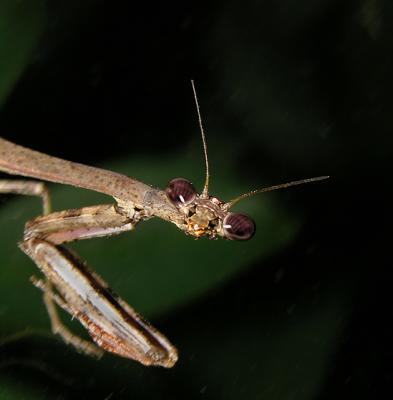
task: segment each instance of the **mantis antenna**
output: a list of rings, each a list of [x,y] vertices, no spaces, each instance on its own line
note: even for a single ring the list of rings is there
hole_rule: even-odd
[[[208,156],[207,149],[207,145],[206,138],[204,132],[201,115],[200,110],[200,108],[198,100],[194,83],[194,80],[191,80],[192,89],[193,89],[194,98],[197,110],[199,124],[202,138],[204,153],[205,161],[205,165],[206,171],[204,187],[201,196],[201,198],[208,198],[209,176],[210,178],[209,169]]]
[[[276,190],[289,187],[303,184],[312,182],[324,180],[329,178],[329,176],[318,176],[320,177],[309,178],[290,182],[282,184],[272,186],[265,188],[257,189],[241,195],[233,199],[226,203],[225,207],[227,210],[237,203],[241,200],[245,198],[253,196],[257,194]]]
[[[301,180],[294,181],[287,183],[272,186],[265,188],[257,189],[241,195],[233,199],[225,204],[226,211],[241,200],[245,198],[253,196],[257,194],[276,190],[289,187],[322,180],[330,178],[327,176],[321,176],[319,177],[309,178]],[[194,98],[197,110],[198,119],[202,138],[205,161],[206,174],[205,179],[204,187],[200,198],[208,198],[208,191],[210,174],[209,173],[209,167],[207,145],[206,139],[203,127],[199,104],[194,83],[194,80],[191,80],[192,89],[193,89]]]

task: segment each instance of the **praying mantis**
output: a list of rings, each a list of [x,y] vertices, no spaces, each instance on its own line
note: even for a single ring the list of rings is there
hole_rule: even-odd
[[[15,144],[0,137],[0,172],[41,180],[0,180],[0,193],[9,193],[38,196],[42,198],[43,214],[26,223],[23,239],[19,244],[20,249],[29,256],[44,275],[44,279],[32,277],[31,282],[43,292],[43,298],[50,318],[52,331],[79,351],[92,356],[101,357],[105,351],[149,365],[171,368],[179,358],[177,350],[164,335],[160,333],[123,300],[111,292],[106,282],[82,262],[75,253],[61,246],[71,241],[114,235],[134,230],[138,223],[156,217],[175,224],[181,231],[196,238],[204,236],[213,239],[220,237],[231,240],[249,240],[255,233],[255,223],[246,214],[230,212],[230,208],[242,199],[256,194],[329,178],[323,176],[286,183],[252,191],[225,202],[209,194],[209,167],[206,141],[196,91],[192,80],[192,86],[202,139],[205,162],[205,182],[202,192],[198,194],[191,182],[183,178],[172,179],[165,190],[158,189],[132,178],[114,172],[56,158]],[[42,180],[79,187],[103,193],[113,197],[116,203],[85,207],[52,213],[49,192]],[[58,315],[56,306],[62,308],[85,327],[93,342],[80,338],[63,325]]]

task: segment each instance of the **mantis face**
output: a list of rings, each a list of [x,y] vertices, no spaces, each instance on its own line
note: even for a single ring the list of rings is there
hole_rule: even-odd
[[[214,239],[220,237],[231,240],[246,240],[251,239],[255,232],[255,224],[253,220],[245,214],[228,212],[231,203],[225,203],[216,197],[206,194],[198,194],[191,182],[183,178],[175,178],[169,182],[166,191],[168,198],[184,215],[185,224],[184,229],[188,234],[198,238],[204,236]]]

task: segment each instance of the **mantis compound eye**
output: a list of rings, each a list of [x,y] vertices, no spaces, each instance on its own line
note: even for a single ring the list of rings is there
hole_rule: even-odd
[[[223,225],[225,235],[227,239],[234,240],[247,240],[251,239],[255,232],[255,223],[251,218],[246,215],[238,213],[230,213],[224,218]]]
[[[192,202],[195,198],[197,193],[192,183],[187,180],[183,178],[176,178],[171,180],[168,185],[166,189],[166,193],[168,197],[176,206],[181,205],[186,205]]]

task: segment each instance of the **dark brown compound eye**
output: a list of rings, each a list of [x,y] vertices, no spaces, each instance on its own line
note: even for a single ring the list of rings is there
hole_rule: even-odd
[[[166,193],[168,197],[171,201],[173,203],[177,206],[178,205],[187,205],[195,199],[196,195],[196,191],[192,183],[187,180],[183,178],[176,178],[171,180],[168,185],[166,189]]]
[[[238,213],[229,213],[225,218],[223,222],[223,226],[226,238],[232,240],[246,240],[251,239],[255,232],[255,223],[251,218],[246,215]]]

